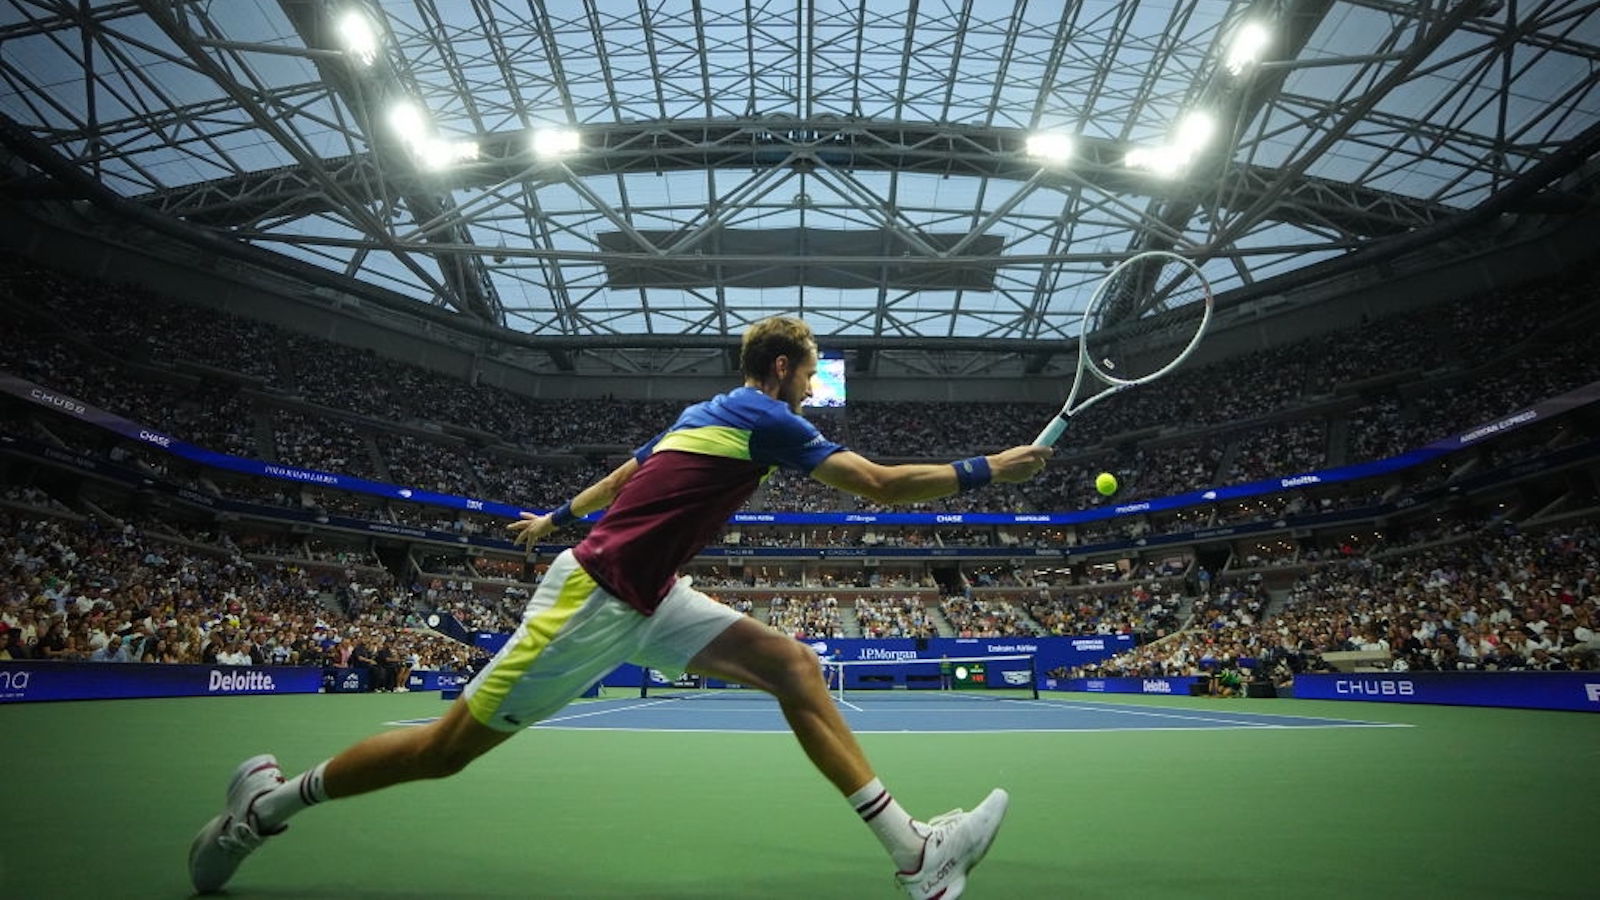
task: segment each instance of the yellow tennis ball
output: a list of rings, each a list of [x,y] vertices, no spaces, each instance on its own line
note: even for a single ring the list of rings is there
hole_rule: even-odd
[[[1096,489],[1103,495],[1109,496],[1115,493],[1118,488],[1118,482],[1115,476],[1108,472],[1102,472],[1096,477],[1095,482]]]

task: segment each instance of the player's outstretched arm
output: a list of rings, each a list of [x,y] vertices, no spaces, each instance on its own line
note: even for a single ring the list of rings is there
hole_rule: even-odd
[[[579,492],[570,502],[560,509],[541,515],[523,512],[520,520],[507,526],[513,535],[513,542],[531,551],[535,543],[568,522],[580,518],[610,505],[622,488],[638,469],[640,464],[636,458],[631,457],[606,476]]]
[[[812,470],[812,477],[828,485],[883,504],[907,503],[944,497],[991,482],[1014,483],[1026,481],[1040,472],[1053,452],[1048,446],[1024,445],[987,456],[974,457],[949,464],[918,464],[882,465],[848,450],[834,453]]]

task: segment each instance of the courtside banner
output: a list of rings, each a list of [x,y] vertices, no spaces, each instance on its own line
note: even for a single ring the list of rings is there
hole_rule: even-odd
[[[937,661],[943,657],[956,658],[1013,655],[1031,655],[1040,678],[1051,670],[1091,664],[1131,650],[1136,646],[1133,635],[1091,635],[1076,637],[1058,636],[1003,638],[936,638],[922,639],[814,638],[803,641],[820,656],[831,660],[888,662]]]
[[[89,663],[37,661],[0,661],[0,702],[10,702],[261,694],[317,693],[323,685],[321,667],[216,666],[132,663]]]
[[[1600,672],[1415,672],[1403,673],[1306,674],[1294,678],[1295,699],[1347,700],[1546,709],[1600,712]]]
[[[420,672],[412,671],[407,680],[407,688],[411,691],[431,691],[451,689],[458,689],[467,683],[469,676],[464,673],[429,671]]]
[[[1190,676],[1173,677],[1112,677],[1096,679],[1077,678],[1069,679],[1045,678],[1039,687],[1044,690],[1097,693],[1174,695],[1188,696],[1192,685],[1200,681],[1200,677]]]

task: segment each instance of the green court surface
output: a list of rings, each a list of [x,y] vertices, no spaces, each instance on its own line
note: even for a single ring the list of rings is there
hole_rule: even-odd
[[[1012,792],[1011,816],[966,894],[971,898],[1593,897],[1600,835],[1600,714],[1324,702],[1093,697],[1139,706],[1319,716],[1403,724],[1410,728],[1187,729],[1022,733],[868,734],[862,740],[886,784],[910,811],[924,817],[977,801],[996,784]],[[849,808],[810,767],[791,737],[784,734],[535,729],[507,743],[453,779],[405,786],[312,809],[245,863],[228,890],[234,898],[890,898],[898,896],[886,858]],[[218,808],[233,766],[248,755],[272,751],[292,774],[396,720],[437,715],[445,708],[435,694],[208,698],[0,706],[0,778],[7,803],[0,825],[0,893],[9,898],[188,896],[185,856],[192,835]]]

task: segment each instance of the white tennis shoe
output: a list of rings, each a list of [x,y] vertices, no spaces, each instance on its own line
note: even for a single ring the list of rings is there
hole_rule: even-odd
[[[1005,790],[996,788],[973,811],[954,810],[931,819],[927,824],[931,830],[926,838],[919,867],[914,871],[897,873],[896,878],[908,895],[916,900],[955,900],[965,889],[968,872],[981,861],[995,838],[1009,805],[1009,795]]]
[[[274,755],[261,755],[245,760],[236,770],[228,788],[226,808],[203,827],[192,842],[189,855],[189,866],[192,883],[197,893],[210,893],[218,890],[226,884],[245,857],[260,846],[267,835],[260,833],[253,809],[253,802],[285,781]]]

